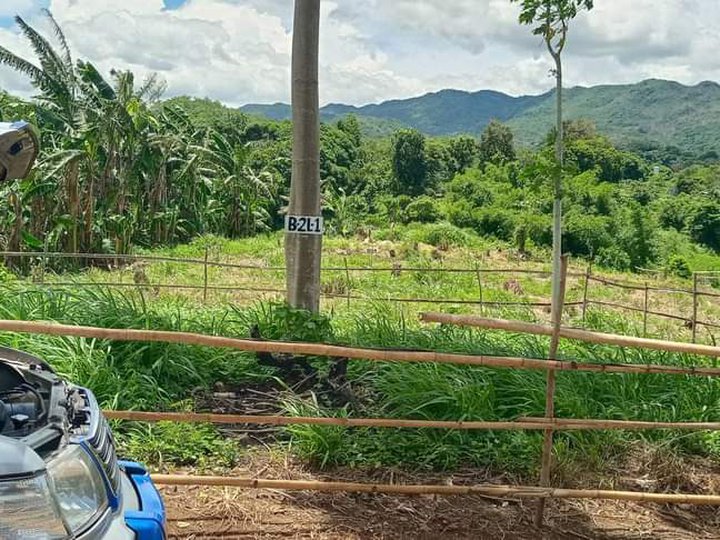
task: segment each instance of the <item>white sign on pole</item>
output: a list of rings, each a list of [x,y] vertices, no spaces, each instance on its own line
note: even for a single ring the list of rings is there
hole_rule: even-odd
[[[287,233],[318,235],[323,235],[324,231],[324,222],[322,216],[299,216],[285,215],[285,229]]]

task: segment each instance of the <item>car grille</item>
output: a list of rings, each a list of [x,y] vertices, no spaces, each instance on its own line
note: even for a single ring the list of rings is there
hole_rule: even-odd
[[[82,396],[84,403],[83,409],[86,415],[86,419],[83,426],[84,432],[75,437],[75,442],[82,444],[93,453],[105,472],[109,482],[109,486],[115,499],[119,496],[121,479],[114,439],[109,425],[102,413],[96,399],[90,390],[82,388],[77,388],[78,393]]]
[[[89,444],[95,452],[103,466],[110,482],[113,493],[118,494],[120,480],[118,462],[115,447],[115,442],[107,420],[101,416],[98,425],[98,431],[87,440]]]

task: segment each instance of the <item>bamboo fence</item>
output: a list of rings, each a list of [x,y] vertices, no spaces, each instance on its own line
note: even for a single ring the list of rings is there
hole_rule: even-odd
[[[211,292],[241,292],[276,295],[282,295],[285,291],[279,288],[238,285],[218,285],[210,283],[208,272],[209,268],[238,269],[250,272],[285,272],[285,267],[259,264],[243,264],[210,260],[207,248],[203,259],[148,255],[123,255],[88,253],[28,252],[0,251],[0,257],[9,258],[15,257],[39,259],[42,272],[37,283],[45,288],[62,288],[91,287],[148,290],[200,291],[205,302]],[[581,307],[583,327],[585,325],[587,311],[590,305],[642,314],[643,334],[647,335],[649,316],[673,320],[684,323],[691,331],[692,341],[696,342],[698,338],[698,328],[720,329],[720,321],[714,322],[701,319],[699,311],[699,299],[704,298],[720,299],[720,293],[704,290],[699,287],[699,277],[715,274],[711,272],[694,272],[692,288],[660,287],[619,281],[594,275],[589,265],[585,272],[568,272],[568,276],[582,280],[583,297],[580,301],[565,302],[564,308]],[[104,281],[46,281],[47,262],[53,259],[65,259],[103,262],[109,267],[138,262],[163,262],[202,266],[202,284],[148,283],[144,284]],[[482,280],[483,275],[527,275],[545,278],[551,275],[550,271],[518,268],[482,268],[477,265],[473,268],[433,267],[400,267],[400,272],[458,274],[473,274],[477,277],[479,293],[478,300],[442,298],[387,297],[352,294],[350,284],[346,293],[322,293],[324,299],[343,299],[350,303],[356,301],[384,301],[399,304],[422,304],[479,306],[480,313],[486,308],[511,308],[546,309],[552,307],[552,302],[523,300],[513,301],[485,301],[487,287]],[[589,289],[591,282],[604,286],[645,293],[642,307],[592,298]],[[692,297],[692,309],[686,313],[671,313],[650,309],[649,297],[650,292],[666,294],[681,294]],[[350,266],[345,257],[343,266],[329,266],[323,268],[323,272],[341,272],[345,274],[347,283],[352,284],[351,273],[392,273],[398,271],[398,267]]]
[[[700,321],[698,299],[703,296],[718,298],[720,294],[700,290],[696,273],[692,290],[655,287],[618,282],[593,276],[590,268],[583,274],[569,274],[565,265],[562,291],[568,275],[584,277],[582,301],[564,304],[562,297],[555,307],[552,326],[472,316],[425,313],[421,316],[424,321],[551,336],[553,345],[548,359],[536,359],[472,355],[411,350],[373,349],[324,344],[262,341],[178,332],[87,327],[24,321],[0,321],[0,331],[23,332],[112,340],[178,343],[195,346],[226,347],[244,351],[331,357],[383,362],[423,362],[448,363],[482,367],[545,370],[548,375],[545,418],[522,418],[511,421],[486,421],[480,420],[446,421],[406,419],[303,417],[121,411],[106,411],[107,418],[148,422],[165,421],[228,424],[291,425],[299,424],[367,428],[486,430],[543,430],[546,435],[543,447],[542,473],[539,487],[482,485],[478,486],[427,486],[360,484],[350,483],[158,475],[153,477],[158,484],[208,485],[260,489],[369,492],[413,495],[427,493],[446,495],[476,494],[488,496],[541,499],[537,517],[541,521],[545,498],[590,498],[645,502],[720,505],[720,496],[591,490],[556,489],[549,486],[553,432],[574,430],[719,430],[720,422],[679,422],[671,423],[594,419],[557,419],[554,414],[554,379],[556,371],[579,371],[601,373],[644,373],[712,377],[720,377],[720,367],[590,363],[557,360],[556,351],[559,338],[625,347],[638,347],[677,353],[720,357],[720,347],[607,334],[561,326],[560,314],[566,306],[582,306],[584,322],[589,304],[642,312],[645,333],[648,314],[691,322],[694,342],[698,326],[720,327]],[[54,283],[53,286],[81,286],[194,289],[202,289],[205,300],[210,290],[240,290],[281,294],[280,289],[210,285],[208,267],[237,268],[255,271],[285,270],[279,267],[246,265],[210,261],[207,250],[203,260],[150,256],[121,256],[93,254],[39,254],[0,252],[0,256],[41,257],[43,272],[50,257],[113,261],[137,260],[197,264],[203,267],[203,285],[96,283]],[[389,301],[446,304],[470,304],[490,306],[554,307],[549,302],[486,302],[483,297],[484,287],[482,276],[491,273],[548,276],[549,272],[517,269],[446,268],[402,268],[409,272],[473,273],[478,280],[479,301],[461,300],[394,298]],[[648,299],[649,291],[693,295],[692,317],[650,311]],[[591,299],[588,291],[591,282],[645,293],[643,308]],[[346,260],[342,268],[325,268],[324,271],[343,271],[349,284],[351,272],[393,272],[392,268],[351,268]],[[370,300],[366,297],[352,296],[349,292],[327,297]]]
[[[432,352],[349,348],[335,345],[304,343],[268,342],[178,332],[98,328],[25,321],[0,321],[0,331],[24,332],[103,339],[180,343],[191,345],[234,348],[251,352],[278,352],[317,356],[330,356],[379,361],[448,362],[470,365],[530,369],[584,369],[597,372],[630,372],[720,376],[720,369],[695,367],[588,364],[561,361],[460,355]],[[184,476],[180,475],[156,475],[152,477],[158,484],[173,485],[219,486],[243,488],[381,493],[413,495],[428,493],[443,495],[480,495],[502,497],[543,499],[552,498],[584,498],[621,500],[667,504],[720,505],[720,497],[711,495],[665,494],[614,491],[561,489],[545,487],[505,486],[484,485],[478,486],[432,485],[428,486],[361,484],[341,482],[327,482]],[[662,423],[613,420],[592,420],[545,418],[524,418],[511,422],[449,422],[394,419],[329,418],[228,415],[213,415],[186,413],[146,413],[127,411],[107,412],[110,418],[144,421],[171,421],[229,423],[250,423],[284,425],[296,423],[356,427],[432,428],[453,429],[526,429],[549,430],[596,429],[657,429],[714,430],[720,427],[717,423]],[[535,333],[558,332],[558,328],[489,319],[472,324],[518,331],[530,329]],[[720,357],[720,349],[705,346],[657,341],[654,347],[675,352],[678,347]],[[603,340],[622,345],[638,338],[604,335]],[[592,333],[584,332],[582,338],[594,342]],[[654,340],[643,340],[644,346]],[[426,320],[442,318],[426,316]]]
[[[37,281],[45,288],[74,288],[78,287],[194,291],[201,292],[203,301],[207,301],[210,292],[241,292],[276,295],[282,295],[285,291],[279,288],[238,285],[214,285],[209,282],[208,269],[212,268],[244,270],[250,272],[284,272],[286,267],[260,264],[243,264],[210,260],[207,248],[203,259],[148,255],[123,255],[88,253],[32,252],[0,251],[0,258],[28,258],[39,259],[42,274]],[[619,281],[594,275],[589,265],[585,272],[568,272],[567,276],[582,279],[583,298],[579,301],[565,302],[564,308],[581,307],[584,327],[588,308],[594,306],[642,314],[643,334],[647,335],[649,316],[682,322],[690,329],[693,343],[698,340],[698,328],[720,329],[720,321],[714,322],[701,319],[699,311],[699,299],[704,298],[720,299],[720,293],[701,289],[699,285],[699,277],[715,274],[711,272],[694,272],[692,288],[660,287]],[[144,284],[104,281],[48,281],[45,276],[48,261],[54,259],[94,261],[105,262],[109,267],[138,262],[164,262],[202,266],[202,284],[148,283]],[[552,307],[552,302],[523,300],[513,301],[485,301],[487,289],[481,278],[485,275],[525,275],[546,278],[552,275],[550,271],[518,268],[482,268],[477,265],[473,268],[433,267],[399,267],[400,272],[456,274],[473,274],[477,277],[479,292],[478,300],[442,298],[388,297],[353,294],[349,284],[346,294],[322,293],[324,299],[343,299],[350,303],[356,301],[384,301],[399,304],[422,304],[479,306],[480,313],[486,308],[511,308],[546,309]],[[609,287],[645,293],[642,307],[592,298],[589,289],[590,283],[596,283]],[[681,294],[692,297],[692,308],[686,313],[671,313],[650,309],[649,296],[650,292],[666,294]],[[330,266],[322,268],[323,272],[341,272],[345,274],[347,283],[351,283],[350,273],[395,273],[398,267],[350,266],[345,257],[343,266]]]
[[[720,348],[702,345],[615,335],[562,327],[558,319],[554,318],[552,326],[538,324],[481,317],[431,313],[422,313],[421,317],[422,321],[474,327],[547,336],[551,337],[550,363],[555,357],[554,353],[557,349],[557,343],[560,338],[572,339],[590,343],[628,347],[637,347],[668,352],[709,356],[715,358],[720,357]],[[545,432],[540,483],[541,488],[549,488],[554,427],[548,427]],[[552,400],[555,388],[554,379],[549,376],[555,371],[550,368],[548,378],[546,402],[546,419],[539,424],[555,421]],[[548,496],[540,495],[534,523],[539,526],[543,524],[545,503]],[[645,302],[647,305],[647,293],[648,289],[646,284],[645,289]],[[520,419],[519,422],[528,421],[538,421],[535,419]],[[561,279],[561,290],[564,291],[564,279]],[[562,293],[559,299],[560,307],[562,304]],[[556,309],[556,314],[562,310]]]
[[[720,348],[708,345],[617,335],[565,327],[559,329],[559,335],[563,338],[591,343],[624,347],[641,348],[684,354],[707,356],[716,358],[720,357]],[[439,313],[421,313],[421,321],[466,326],[470,326],[488,329],[547,336],[551,336],[553,332],[552,326],[526,322],[487,318],[469,315],[455,315]],[[693,368],[689,370],[694,373],[709,369],[708,375],[716,368]]]

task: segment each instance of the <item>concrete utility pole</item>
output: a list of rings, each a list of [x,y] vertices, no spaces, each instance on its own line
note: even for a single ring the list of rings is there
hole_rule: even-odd
[[[293,32],[292,74],[293,153],[290,201],[286,218],[285,246],[287,301],[293,307],[315,311],[319,311],[322,238],[322,229],[319,157],[319,91],[318,87],[319,55],[320,0],[295,0]]]

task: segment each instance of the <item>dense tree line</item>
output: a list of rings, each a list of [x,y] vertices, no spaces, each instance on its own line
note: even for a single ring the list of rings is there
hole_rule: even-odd
[[[18,24],[35,51],[37,62],[23,59],[0,47],[0,61],[27,75],[36,89],[36,98],[28,102],[0,93],[0,117],[5,120],[25,118],[39,127],[43,151],[31,178],[1,188],[0,233],[7,249],[122,253],[134,247],[187,241],[203,233],[238,238],[280,228],[290,179],[291,124],[250,117],[211,100],[188,98],[160,99],[163,88],[154,77],[138,85],[131,72],[114,72],[106,79],[90,62],[74,61],[61,32],[50,16],[58,47],[19,19]],[[520,254],[549,248],[552,242],[551,223],[554,132],[537,149],[516,149],[510,129],[494,121],[481,133],[432,139],[415,130],[401,129],[389,138],[368,137],[355,117],[321,126],[321,170],[326,215],[331,233],[346,235],[371,228],[383,230],[414,223],[437,223],[438,243],[470,232],[514,245]],[[688,269],[681,257],[692,249],[720,250],[720,167],[706,164],[675,171],[617,147],[585,120],[565,123],[566,163],[564,172],[565,250],[622,270],[661,264],[684,274]]]

